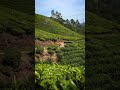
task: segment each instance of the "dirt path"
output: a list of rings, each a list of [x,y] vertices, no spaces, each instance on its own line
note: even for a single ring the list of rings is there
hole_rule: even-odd
[[[64,47],[65,45],[64,41],[62,40],[54,41],[48,40],[50,41],[44,41],[36,40],[35,43],[37,46],[46,47],[53,45],[54,46]]]

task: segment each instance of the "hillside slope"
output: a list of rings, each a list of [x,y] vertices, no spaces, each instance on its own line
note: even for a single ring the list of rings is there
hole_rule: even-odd
[[[120,51],[119,52],[120,46],[119,48],[120,44],[119,42],[120,38],[120,25],[108,20],[104,18],[94,14],[95,13],[87,12],[86,20],[86,48],[86,61],[85,61],[87,65],[86,66],[86,77],[87,84],[86,89],[91,90],[103,90],[116,89],[116,90],[120,88],[118,79],[120,74],[119,71],[120,55],[119,57]]]
[[[13,9],[17,11],[25,13],[34,15],[34,7],[35,9],[34,5],[35,1],[33,0],[1,0],[0,3],[0,7],[1,5],[8,8]]]
[[[34,32],[34,26],[33,28],[34,24],[34,17],[33,17],[30,15],[24,14],[26,13],[19,12],[15,10],[8,8],[5,7],[1,5],[0,8],[1,12],[0,10],[0,31],[1,33],[4,32],[10,33],[15,35],[20,34],[29,34]]]
[[[109,33],[120,32],[120,25],[113,22],[104,18],[97,15],[88,11],[86,11],[86,23],[87,25],[86,30],[87,28],[86,33],[97,33],[95,34],[99,33],[97,34],[102,33]]]
[[[35,19],[35,25],[36,33],[35,31],[36,37],[37,38],[52,39],[61,39],[74,40],[78,40],[84,38],[84,36],[72,31],[73,30],[71,30],[67,28],[55,21],[54,21],[51,19],[47,17],[40,15],[36,14]],[[39,33],[39,32],[43,32],[44,33]]]
[[[41,15],[36,14],[35,19],[35,36],[37,40],[43,41],[47,43],[47,41],[58,41],[58,44],[60,40],[61,43],[64,43],[64,47],[61,47],[52,45],[52,49],[51,46],[49,45],[47,46],[48,50],[50,48],[50,49],[50,53],[52,50],[52,53],[56,53],[58,58],[58,63],[65,65],[77,66],[81,66],[85,64],[85,42],[84,38],[85,38],[83,34],[80,34],[73,31],[65,27],[59,23],[55,21],[48,17]],[[36,47],[37,52],[39,49],[39,47]],[[41,57],[44,55],[39,56]],[[42,60],[42,59],[43,58],[39,59]],[[43,48],[45,47],[40,47]],[[40,44],[39,46],[41,46]]]
[[[35,81],[30,81],[30,80],[34,80],[32,77],[34,73],[34,67],[33,62],[31,65],[31,61],[34,62],[34,60],[31,55],[27,54],[30,53],[32,50],[33,52],[34,44],[33,46],[34,39],[33,34],[34,36],[34,17],[25,13],[18,11],[20,10],[15,10],[8,7],[8,8],[1,5],[0,6],[0,77],[1,75],[0,82],[0,89],[15,89],[13,88],[20,89],[25,89],[26,87],[26,85],[28,85],[27,88],[32,88],[34,85],[31,83]],[[15,79],[16,85],[16,86],[13,85],[14,81]],[[17,64],[17,67],[16,68],[12,66],[16,66]],[[7,1],[9,0],[5,0]],[[13,77],[14,75],[14,79]],[[30,79],[29,78],[30,76]]]
[[[55,21],[54,21],[50,18],[40,15],[36,15],[35,20],[35,33],[36,41],[34,42],[37,42],[35,46],[35,59],[36,63],[35,68],[35,83],[36,89],[51,90],[60,90],[58,89],[65,90],[84,90],[85,86],[85,80],[84,76],[85,71],[84,67],[85,63],[85,44],[84,35],[80,34],[77,33],[65,27],[59,23]],[[51,75],[49,75],[46,73],[44,73],[49,69],[50,72],[50,68],[52,70]],[[38,77],[45,77],[49,76],[50,77],[40,80],[41,78]],[[77,69],[77,73],[75,72]],[[62,81],[62,82],[60,81],[61,79]],[[60,79],[59,77],[60,75]],[[76,78],[77,76],[77,80]],[[41,70],[43,71],[40,71]],[[79,72],[81,73],[78,73]],[[41,76],[42,75],[44,76]],[[79,75],[81,76],[78,76]],[[72,77],[74,78],[71,78]]]

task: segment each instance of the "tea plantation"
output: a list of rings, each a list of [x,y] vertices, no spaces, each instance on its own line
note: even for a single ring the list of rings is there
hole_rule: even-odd
[[[119,82],[120,68],[119,70],[120,62],[120,49],[120,42],[119,44],[120,36],[120,25],[118,24],[101,17],[96,15],[95,14],[90,12],[85,12],[87,13],[86,20],[86,68],[85,66],[86,70],[86,89],[91,90],[118,90],[120,87]]]
[[[50,60],[43,62],[42,61],[42,57],[37,63],[36,61],[35,70],[35,81],[36,89],[39,90],[39,89],[44,90],[84,90],[85,88],[85,44],[84,35],[77,33],[65,27],[64,26],[48,17],[44,17],[46,16],[36,14],[35,19],[35,36],[36,40],[47,42],[48,41],[60,41],[60,40],[64,41],[65,46],[63,47],[57,46],[51,45],[53,46],[46,46],[48,53],[50,56],[56,54],[57,58],[57,63],[53,64],[52,63]],[[43,47],[36,46],[36,51],[39,48],[45,48]],[[41,56],[42,56],[43,50],[39,52],[41,52]]]

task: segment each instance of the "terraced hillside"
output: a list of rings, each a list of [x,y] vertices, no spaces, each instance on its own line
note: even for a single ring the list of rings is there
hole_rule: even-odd
[[[65,47],[59,48],[59,46],[57,46],[57,49],[50,49],[55,53],[62,54],[62,59],[58,61],[63,64],[63,63],[68,65],[69,64],[75,66],[83,65],[84,60],[84,35],[76,33],[69,29],[63,26],[59,23],[55,21],[54,21],[50,18],[40,15],[36,15],[36,20],[36,24],[35,29],[36,27],[35,34],[36,40],[45,41],[58,41],[63,40],[65,44]],[[82,56],[83,58],[81,58]]]
[[[85,87],[85,70],[84,66],[85,62],[85,46],[84,35],[80,34],[77,33],[65,27],[64,26],[48,17],[46,17],[42,15],[37,15],[36,13],[35,20],[35,36],[36,40],[35,55],[36,62],[35,69],[35,83],[36,89],[51,90],[60,90],[58,89],[65,90],[71,90],[69,89],[78,90],[83,90]],[[61,80],[62,78],[62,82]]]
[[[75,42],[77,41],[73,42],[75,41],[71,42],[66,42],[66,46],[60,50],[62,51],[64,56],[62,62],[62,63],[66,65],[70,64],[72,66],[84,66],[85,64],[85,41],[83,40],[84,41],[79,41]]]
[[[13,9],[17,11],[25,13],[34,15],[34,5],[35,1],[33,0],[1,0],[0,7],[1,5],[8,8]]]
[[[92,90],[94,89],[101,90],[116,89],[116,90],[120,88],[118,79],[120,79],[119,76],[120,75],[119,71],[120,69],[118,68],[120,64],[120,56],[119,58],[120,50],[120,42],[119,44],[120,36],[120,25],[101,17],[94,14],[95,13],[87,12],[86,21],[86,56],[86,78],[87,76],[86,80],[88,81],[86,84],[86,89]]]
[[[65,40],[79,40],[84,38],[84,36],[72,31],[71,30],[67,28],[55,21],[54,21],[51,19],[47,17],[41,15],[37,15],[35,16],[36,20],[35,22],[37,23],[35,23],[36,27],[35,25],[36,33],[35,31],[36,37],[36,38],[48,40],[56,40],[60,39]]]
[[[34,36],[33,38],[34,32],[34,17],[31,16],[33,15],[29,15],[25,13],[23,13],[18,10],[19,11],[10,8],[8,7],[4,7],[4,5],[0,5],[0,77],[1,75],[0,82],[0,89],[4,90],[9,89],[24,89],[27,87],[27,89],[32,88],[33,88],[34,85],[33,84],[34,81],[32,81],[33,79],[34,69],[34,65],[33,54],[29,55],[30,52],[33,51],[34,41]],[[27,39],[27,43],[26,41]],[[27,84],[28,86],[26,86]]]
[[[3,49],[8,46],[13,46],[11,45],[16,46],[14,45],[21,47],[26,46],[29,47],[30,45],[30,47],[34,45],[32,44],[34,41],[33,42],[34,38],[34,17],[32,15],[28,15],[28,14],[17,11],[13,9],[7,8],[1,5],[0,8],[1,11],[0,12],[1,16],[0,14],[0,47],[1,47],[0,49]],[[27,42],[25,46],[24,43],[22,42],[26,42],[27,39],[28,43]]]
[[[1,5],[0,8],[1,12],[0,13],[1,14],[0,19],[0,31],[1,33],[4,32],[15,34],[15,35],[20,34],[27,34],[35,32],[34,31],[34,27],[32,27],[34,24],[33,18],[35,18],[30,15],[24,14],[26,13],[19,12],[13,9],[7,8]]]
[[[93,34],[91,33],[96,34],[108,34],[120,32],[120,25],[111,21],[96,15],[97,14],[94,14],[88,11],[86,11],[86,21],[87,25],[86,30],[87,28],[86,33],[90,33]]]

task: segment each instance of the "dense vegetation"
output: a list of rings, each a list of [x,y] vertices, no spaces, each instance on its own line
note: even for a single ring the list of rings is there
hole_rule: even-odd
[[[36,14],[35,19],[35,36],[36,40],[47,42],[48,41],[53,41],[53,42],[62,40],[63,42],[64,40],[65,46],[63,47],[58,46],[60,45],[53,45],[42,47],[38,45],[38,46],[36,45],[36,51],[37,56],[39,51],[40,51],[39,55],[44,56],[45,54],[43,55],[44,50],[38,48],[46,48],[49,56],[49,58],[46,61],[42,60],[42,58],[39,58],[40,60],[36,62],[35,71],[35,81],[36,89],[47,90],[73,90],[84,90],[85,88],[85,77],[84,75],[85,71],[84,67],[85,63],[85,50],[84,35],[77,32],[63,25],[63,24],[56,20],[52,18],[51,18]],[[57,57],[57,63],[53,64],[52,59],[51,57],[53,56],[56,55]],[[42,63],[40,62],[43,61]]]
[[[70,19],[72,20],[70,20],[66,19],[66,20],[62,18],[62,14],[57,11],[55,12],[53,9],[51,12],[51,19],[52,19],[57,22],[58,22],[64,26],[72,30],[73,31],[77,32],[81,34],[84,34],[85,30],[85,26],[83,25],[81,25],[85,23],[80,23],[79,20]]]
[[[18,68],[21,62],[21,55],[20,51],[16,48],[7,48],[4,52],[5,55],[4,55],[2,63],[7,66],[10,66],[15,69]]]
[[[57,47],[57,50],[51,49],[51,51],[53,51],[57,54],[60,59],[61,56],[60,64],[64,64],[68,65],[69,64],[73,66],[85,65],[84,64],[84,58],[85,58],[84,54],[85,50],[84,51],[85,46],[84,39],[84,35],[77,33],[65,27],[59,23],[47,17],[40,15],[36,15],[36,32],[35,30],[36,39],[44,41],[53,40],[53,41],[56,40],[65,40],[65,47],[61,48]],[[52,46],[55,47],[57,46]],[[49,50],[49,47],[48,48]]]
[[[65,48],[63,48],[62,47],[61,52],[63,52],[63,60],[60,62],[66,65],[77,66],[84,66],[85,64],[85,45],[84,41],[79,41],[77,42],[66,42],[66,44]]]
[[[120,0],[93,0],[91,1],[87,1],[86,6],[86,10],[90,10],[89,11],[94,13],[102,17],[112,21],[115,22],[120,23],[120,14],[119,10],[120,6]]]
[[[35,16],[36,20],[35,19],[36,25],[35,23],[36,27],[35,25],[36,29],[35,34],[36,34],[36,38],[43,39],[48,39],[46,40],[51,39],[55,40],[56,38],[56,40],[61,39],[63,39],[72,40],[70,39],[75,40],[73,39],[78,40],[84,37],[84,36],[72,31],[71,30],[67,28],[55,21],[47,17],[41,15],[37,15]]]
[[[18,1],[14,0],[1,0],[0,7],[1,5],[8,8],[13,9],[17,11],[25,13],[34,15],[34,2],[35,4],[34,0],[28,0],[30,1],[26,0],[16,0]]]
[[[1,55],[0,60],[0,72],[1,76],[0,81],[0,89],[6,90],[7,89],[15,90],[20,89],[20,90],[23,89],[30,89],[34,88],[34,81],[33,77],[34,79],[34,74],[31,74],[29,75],[25,78],[22,77],[20,73],[21,70],[24,70],[24,67],[25,67],[22,63],[24,62],[22,58],[21,60],[21,56],[23,56],[18,48],[5,48],[7,49],[3,52],[5,53]],[[21,69],[21,65],[23,65],[22,67],[23,69]],[[30,63],[32,61],[31,59]],[[29,69],[28,72],[30,72]],[[29,59],[28,60],[29,62]],[[22,74],[23,76],[23,73]]]
[[[52,33],[47,32],[43,30],[38,29],[37,28],[35,32],[36,38],[36,39],[44,41],[49,40],[60,40],[58,39],[67,40],[79,40],[84,38],[84,37],[80,35],[79,37],[77,36],[78,37],[74,36],[76,37],[68,36],[66,36]]]
[[[18,49],[16,43],[21,43],[24,38],[25,37],[34,35],[34,17],[31,15],[27,14],[27,12],[22,12],[23,8],[25,8],[26,5],[22,7],[23,6],[19,3],[18,7],[17,8],[17,4],[16,0],[10,0],[12,1],[6,0],[1,0],[0,7],[0,77],[1,75],[0,82],[0,89],[5,90],[9,89],[10,90],[15,90],[19,89],[21,90],[26,88],[27,87],[29,89],[34,87],[34,81],[31,80],[34,80],[32,72],[34,72],[34,67],[33,63],[31,65],[31,61],[32,62],[34,61],[30,59],[32,58],[28,53],[30,50],[31,52],[31,47],[30,47],[28,52],[27,53],[23,53],[21,52],[29,49],[24,46],[26,45],[24,45],[19,48]],[[23,73],[21,74],[22,70],[25,74],[26,71],[31,73],[26,73],[26,77],[25,78]],[[29,68],[26,69],[24,68],[28,66]],[[26,60],[26,57],[30,57],[28,58]],[[24,4],[26,2],[25,0]],[[26,7],[25,11],[27,9]],[[28,62],[23,62],[26,61]],[[28,65],[29,63],[29,67]],[[32,43],[32,40],[31,41]],[[16,48],[13,48],[14,47]],[[28,74],[30,75],[27,75]]]
[[[118,90],[120,87],[118,83],[120,82],[118,80],[120,79],[119,76],[120,75],[119,70],[120,70],[119,68],[120,60],[119,62],[120,56],[119,58],[120,50],[119,52],[120,46],[119,48],[120,44],[119,42],[120,38],[120,25],[113,22],[103,17],[101,17],[91,12],[86,12],[86,62],[86,82],[86,89],[91,90],[107,90],[111,89],[114,90],[114,89]]]
[[[61,65],[55,64],[51,65],[47,64],[36,64],[35,69],[36,70],[35,73],[35,78],[36,90],[40,90],[38,89],[45,90],[82,90],[86,87],[84,87],[85,81],[84,72],[84,68],[80,67],[63,66]]]
[[[0,20],[0,33],[6,32],[14,35],[18,35],[29,34],[33,34],[34,27],[31,27],[35,25],[34,24],[33,17],[30,15],[24,14],[26,13],[19,12],[15,10],[9,8],[3,7],[5,6],[0,6],[0,11],[1,9],[0,15],[1,13]]]
[[[86,30],[87,28],[86,33],[97,34],[107,34],[116,33],[120,32],[120,25],[113,22],[104,18],[97,15],[88,11],[86,11],[86,21],[87,25]]]

